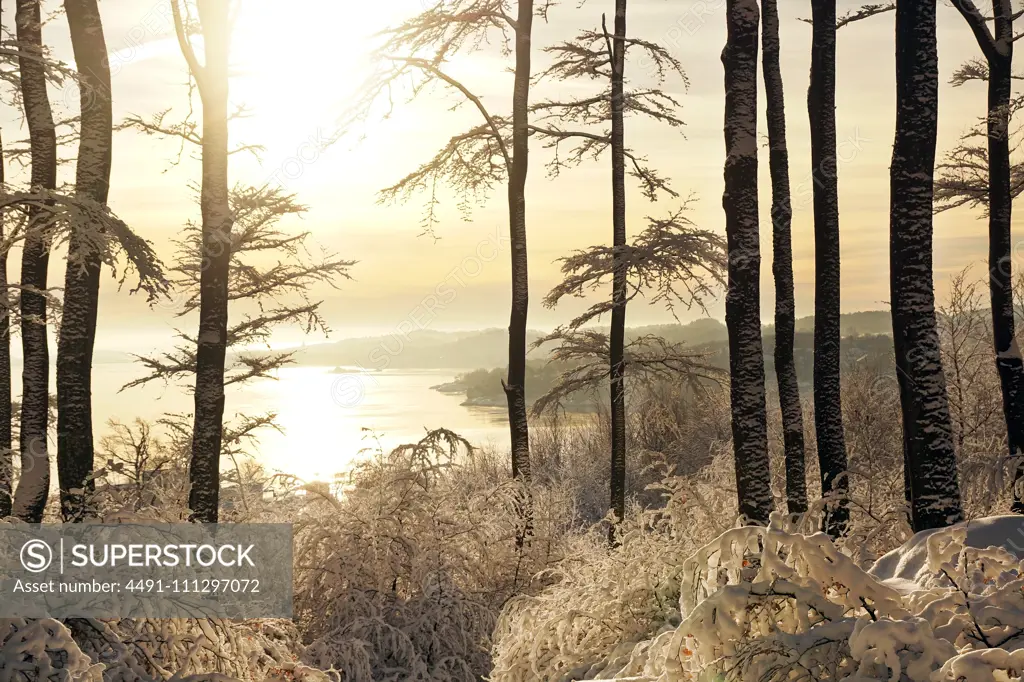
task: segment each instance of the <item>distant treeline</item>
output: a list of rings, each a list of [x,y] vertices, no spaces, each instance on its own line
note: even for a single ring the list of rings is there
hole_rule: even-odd
[[[499,367],[491,369],[477,369],[458,376],[455,381],[435,387],[442,392],[464,395],[467,405],[500,407],[506,404],[501,382],[505,369]],[[895,371],[891,337],[883,334],[845,335],[842,344],[842,360],[845,365],[859,365],[877,372]],[[531,403],[551,389],[560,374],[569,367],[564,363],[549,362],[544,355],[529,360],[527,367],[527,399]],[[795,338],[794,357],[798,379],[810,391],[813,378],[813,331],[798,331]],[[690,344],[696,352],[706,352],[708,364],[728,370],[728,341],[723,339]],[[769,327],[763,338],[767,386],[775,387],[774,358],[774,335]],[[570,411],[590,411],[606,397],[580,393],[563,406]],[[684,340],[673,336],[687,336],[686,331],[690,325],[675,325],[655,328],[647,327],[630,331],[635,335],[641,332],[662,334],[674,341]],[[701,321],[702,331],[712,331],[711,324],[725,328],[714,320]]]

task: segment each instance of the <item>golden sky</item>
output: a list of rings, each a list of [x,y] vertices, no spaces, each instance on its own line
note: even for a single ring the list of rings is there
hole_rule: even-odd
[[[356,3],[333,0],[244,0],[234,41],[232,101],[249,105],[253,114],[233,127],[233,142],[266,145],[261,162],[246,155],[232,157],[232,182],[280,183],[310,209],[296,226],[311,230],[318,243],[360,263],[340,292],[327,292],[326,309],[338,337],[393,331],[443,281],[458,291],[451,305],[425,322],[434,330],[506,325],[508,290],[505,197],[500,190],[465,223],[451,194],[445,195],[438,242],[419,236],[422,200],[403,206],[378,206],[376,191],[404,176],[455,133],[477,121],[469,108],[449,111],[456,98],[441,93],[399,110],[390,120],[368,127],[363,141],[350,137],[322,149],[366,72],[369,35],[397,18],[421,10],[421,0]],[[837,116],[839,141],[844,312],[884,308],[887,296],[888,174],[894,123],[893,14],[845,27],[839,34]],[[684,196],[693,191],[700,199],[691,217],[699,226],[722,231],[723,75],[719,57],[725,38],[724,0],[631,0],[629,33],[665,44],[681,60],[691,82],[688,91],[673,81],[667,87],[683,101],[684,132],[627,120],[627,145],[652,160]],[[548,180],[544,165],[550,154],[534,144],[527,194],[532,301],[531,326],[546,329],[570,318],[572,305],[548,312],[539,302],[557,278],[556,257],[611,238],[608,160]],[[185,65],[173,39],[166,0],[105,0],[101,5],[111,57],[116,120],[130,114],[148,115],[170,107],[179,114],[186,112]],[[172,164],[179,145],[122,131],[115,136],[111,208],[171,259],[167,244],[198,211],[190,184],[199,182],[198,156],[188,149],[180,164]],[[808,126],[805,101],[809,64],[810,26],[796,19],[810,14],[808,1],[781,0],[783,54],[794,200],[794,246],[798,315],[808,315],[813,309],[813,254]],[[147,316],[144,303],[114,294],[106,279],[100,321],[100,347],[121,347],[158,336],[171,322],[170,304]],[[949,273],[985,258],[985,222],[966,209],[936,218],[936,280],[941,293]],[[452,65],[495,112],[505,110],[512,85],[506,57],[485,50]],[[545,63],[540,48],[599,24],[601,12],[611,12],[611,0],[590,0],[581,8],[569,1],[553,9],[551,24],[535,24],[536,64]],[[943,85],[940,106],[940,154],[984,112],[984,88],[977,84],[956,89]],[[944,83],[959,63],[979,55],[977,45],[957,11],[940,5],[940,68]],[[773,317],[767,155],[762,154],[763,320]],[[635,190],[629,197],[630,231],[643,229],[645,215],[668,213],[676,204],[666,199],[652,206]],[[72,60],[65,19],[59,16],[46,27],[45,37],[60,57]],[[631,325],[669,320],[664,312],[638,305],[629,311]],[[77,108],[77,89],[54,90],[54,105],[69,112]],[[6,141],[20,124],[19,111],[0,116]],[[51,283],[63,281],[63,263],[53,262]],[[567,86],[541,85],[537,95],[561,93]],[[840,12],[860,3],[840,0]],[[641,66],[626,74],[643,77]]]

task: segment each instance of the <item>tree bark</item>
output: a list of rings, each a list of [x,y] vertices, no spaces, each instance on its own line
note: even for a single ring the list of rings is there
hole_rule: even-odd
[[[1013,12],[1010,0],[997,0],[993,3],[994,15],[994,37],[978,37],[989,68],[987,103],[987,128],[989,175],[989,253],[988,257],[990,298],[996,366],[1000,380],[1004,418],[1007,426],[1009,453],[1011,457],[1024,457],[1024,364],[1015,334],[1011,229],[1012,206],[1009,126],[1012,89],[1013,33]],[[1019,462],[1016,471],[1011,509],[1015,513],[1024,513],[1024,462]]]
[[[220,462],[223,428],[225,359],[228,322],[228,279],[231,254],[231,232],[233,220],[228,193],[228,71],[230,39],[228,3],[212,0],[198,2],[198,12],[204,40],[205,64],[197,78],[203,106],[201,206],[202,220],[203,261],[200,278],[200,305],[193,437],[190,476],[189,505],[193,522],[217,523],[219,506]]]
[[[726,320],[729,337],[732,427],[739,511],[746,522],[767,525],[773,506],[768,455],[764,365],[761,332],[759,289],[760,265],[757,182],[757,62],[759,10],[757,0],[727,0],[728,39],[722,57],[725,73],[725,136],[727,155],[724,172],[725,190],[723,198],[729,256]]]
[[[47,447],[49,356],[46,320],[46,299],[41,292],[46,290],[50,240],[44,225],[47,216],[38,208],[31,208],[28,215],[29,229],[24,242],[21,273],[22,292],[20,302],[23,361],[20,437],[21,474],[14,501],[14,514],[26,522],[41,523],[48,496],[50,480],[50,465]],[[17,38],[21,46],[19,57],[20,86],[30,138],[31,182],[33,189],[53,190],[56,185],[56,135],[47,89],[43,56],[39,0],[17,0],[16,9]]]
[[[902,411],[905,466],[909,472],[910,511],[914,531],[947,526],[962,520],[956,458],[935,313],[932,258],[934,169],[938,110],[938,70],[935,0],[896,0],[896,71],[897,105],[896,130],[891,169],[890,285],[894,342]]]
[[[611,440],[610,501],[616,524],[624,519],[626,479],[626,425],[624,343],[626,304],[626,264],[625,259],[626,237],[626,211],[624,137],[624,81],[626,22],[626,0],[615,0],[614,34],[611,43],[611,139],[614,267],[613,278],[613,303],[609,341]],[[615,526],[610,531],[610,541],[615,544]]]
[[[773,249],[773,271],[775,286],[775,341],[774,356],[784,437],[787,506],[789,514],[802,514],[808,510],[807,499],[803,413],[794,357],[795,311],[791,232],[792,214],[784,93],[780,62],[779,18],[776,0],[762,0],[762,47],[763,75],[767,105],[767,121],[769,140],[769,160],[772,189]]]
[[[94,230],[96,226],[84,225],[74,227],[69,242],[62,319],[57,353],[58,449],[57,458],[62,514],[65,521],[81,521],[86,515],[87,492],[94,488],[92,477],[94,454],[91,395],[92,360],[97,320],[101,254],[88,247],[80,230]],[[108,197],[112,155],[112,101],[110,73],[101,18],[96,0],[64,0],[80,84],[81,127],[76,176],[76,194],[105,206]]]
[[[531,42],[534,0],[519,0],[516,30],[512,131],[513,155],[509,174],[508,197],[510,225],[512,295],[509,329],[508,377],[504,387],[507,400],[511,441],[512,476],[528,485],[531,479],[529,434],[525,386],[527,342],[527,321],[529,301],[525,187],[528,168],[528,114],[531,67]]]
[[[10,516],[13,510],[12,488],[13,477],[12,422],[13,414],[10,339],[10,297],[7,278],[8,251],[0,248],[0,297],[4,297],[0,301],[0,519]],[[0,141],[0,186],[6,183],[2,141]],[[3,221],[0,215],[0,241],[4,239]]]
[[[823,498],[828,499],[822,528],[835,538],[845,533],[849,520],[847,462],[841,405],[840,358],[841,337],[840,326],[840,249],[835,106],[836,70],[836,0],[812,0],[813,31],[808,109],[810,117],[815,249],[814,384],[815,429]]]

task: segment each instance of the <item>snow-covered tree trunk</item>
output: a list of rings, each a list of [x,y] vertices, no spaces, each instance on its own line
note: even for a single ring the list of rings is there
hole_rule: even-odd
[[[197,347],[193,437],[190,470],[189,504],[193,521],[211,523],[218,521],[220,473],[219,468],[223,429],[225,359],[228,322],[228,280],[231,255],[231,232],[233,221],[228,192],[228,74],[230,39],[229,3],[218,0],[200,0],[197,5],[203,38],[205,65],[199,67],[193,54],[189,62],[198,83],[203,106],[201,199],[203,255],[200,279],[200,303]]]
[[[746,521],[766,525],[773,507],[768,456],[764,366],[760,314],[760,262],[757,181],[757,67],[759,8],[756,0],[727,0],[728,39],[722,57],[725,73],[725,139],[727,156],[724,169],[725,191],[723,196],[729,257],[726,320],[729,336],[732,424],[739,511]]]
[[[896,131],[891,168],[890,294],[897,373],[903,418],[904,454],[912,524],[915,531],[950,525],[963,519],[947,393],[936,324],[932,261],[934,171],[938,112],[938,71],[935,0],[898,0],[896,10],[896,71],[897,105]]]
[[[528,172],[529,104],[529,91],[531,72],[531,40],[534,5],[533,0],[519,0],[515,32],[515,68],[512,121],[512,159],[508,182],[508,197],[510,229],[512,296],[509,329],[509,352],[507,380],[505,386],[510,426],[512,467],[513,477],[530,484],[530,447],[525,384],[527,341],[527,320],[529,300],[525,186]]]
[[[627,286],[625,255],[626,241],[626,213],[624,135],[624,82],[626,22],[626,0],[615,0],[614,32],[611,43],[611,139],[614,267],[613,278],[613,303],[609,341],[610,379],[611,453],[610,487],[611,497],[611,509],[617,521],[624,519],[626,479],[626,424],[624,347]],[[611,536],[614,542],[614,527]]]
[[[82,230],[99,229],[94,225],[73,226],[69,242],[61,326],[57,352],[58,448],[57,457],[62,513],[64,520],[79,521],[86,513],[84,492],[92,486],[91,477],[94,461],[91,394],[92,362],[97,316],[101,254],[87,246],[81,235]],[[76,191],[78,195],[103,204],[107,201],[112,154],[112,104],[110,72],[101,18],[96,0],[65,0],[64,5],[68,21],[80,84],[81,119],[79,148],[76,172]]]
[[[773,271],[775,286],[775,340],[774,357],[783,427],[787,505],[789,514],[805,513],[807,509],[804,430],[802,406],[794,358],[795,311],[791,232],[792,214],[784,93],[780,62],[779,18],[776,0],[762,0],[762,49],[763,75],[767,105],[767,121],[769,140],[769,160],[772,189],[773,253]]]
[[[994,33],[990,33],[976,6],[962,2],[956,5],[973,29],[988,65],[987,125],[988,167],[989,249],[988,254],[990,301],[997,371],[1000,379],[1004,417],[1007,427],[1010,457],[1024,456],[1024,367],[1015,333],[1012,267],[1011,221],[1012,209],[1009,126],[1012,89],[1013,30],[1013,11],[1011,0],[997,0],[993,3]],[[1015,478],[1012,511],[1024,514],[1024,462],[1018,466]]]
[[[823,528],[834,538],[845,532],[849,521],[847,459],[842,418],[840,372],[840,249],[835,107],[836,69],[836,0],[812,0],[813,31],[808,109],[810,118],[815,250],[814,381],[815,430],[823,496],[829,498]]]
[[[8,290],[7,271],[8,251],[0,248],[0,518],[5,518],[12,513],[13,456],[12,443],[12,396],[10,334],[10,294]],[[2,141],[0,141],[0,185],[6,183]],[[0,240],[4,239],[3,221],[0,215]]]
[[[21,277],[22,292],[20,305],[23,360],[20,438],[21,475],[14,499],[14,514],[23,520],[36,523],[41,522],[48,495],[50,479],[50,466],[47,448],[49,356],[46,323],[46,299],[42,292],[46,289],[49,252],[49,239],[39,223],[47,218],[38,208],[29,208],[29,227],[23,247]],[[47,93],[45,67],[43,56],[39,0],[17,0],[16,9],[17,38],[20,44],[19,58],[20,86],[30,139],[32,188],[54,190],[56,183],[56,139],[54,122]]]

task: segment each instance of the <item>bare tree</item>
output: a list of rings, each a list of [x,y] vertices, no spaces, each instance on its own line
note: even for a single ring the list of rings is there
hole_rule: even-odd
[[[1012,276],[1011,220],[1014,178],[1010,155],[1010,119],[1013,106],[1012,99],[1013,22],[1015,17],[1011,0],[993,0],[993,30],[972,0],[957,0],[954,4],[971,28],[984,57],[984,64],[975,63],[959,71],[953,83],[958,84],[977,78],[988,82],[986,129],[987,148],[985,155],[987,182],[987,210],[989,229],[989,291],[996,364],[1000,379],[1004,417],[1007,428],[1010,457],[1024,457],[1024,366],[1015,333]],[[1024,514],[1024,462],[1022,462],[1015,478],[1012,511]],[[962,144],[960,150],[965,159],[983,160],[977,156],[971,157]],[[947,205],[967,197],[962,193],[956,193]]]
[[[963,519],[951,422],[936,319],[932,267],[933,199],[938,103],[938,71],[935,3],[898,0],[896,10],[896,63],[897,109],[896,131],[891,168],[890,291],[896,364],[902,409],[906,491],[914,531],[950,525]]]
[[[626,167],[639,182],[644,195],[653,202],[660,194],[677,195],[657,172],[625,145],[625,116],[640,116],[675,127],[681,126],[677,101],[661,89],[667,75],[674,74],[685,84],[686,80],[680,64],[663,46],[626,35],[626,1],[616,0],[613,33],[609,33],[604,15],[600,31],[584,31],[573,40],[545,49],[556,60],[541,76],[569,82],[580,78],[597,81],[602,89],[597,95],[545,101],[531,107],[537,122],[529,127],[556,155],[548,167],[550,176],[556,176],[564,169],[610,150],[612,202],[611,296],[611,326],[607,344],[610,384],[611,444],[611,511],[620,521],[625,511],[626,471],[625,317],[627,300],[635,295],[627,282],[632,268],[641,266],[627,243],[626,196]],[[595,285],[605,273],[601,267],[593,267],[609,252],[601,246],[564,260],[563,272],[575,291]],[[629,51],[641,52],[651,66],[656,87],[640,89],[626,88],[625,70]],[[595,346],[575,343],[579,328],[607,310],[601,305],[593,317],[583,316],[548,339],[559,338],[576,350]],[[661,221],[666,231],[657,236],[654,220],[646,239],[664,239],[673,227],[687,234],[698,234],[682,222]],[[553,307],[565,289],[565,284],[554,289],[544,303]]]
[[[92,357],[95,338],[102,253],[87,248],[88,242],[81,233],[96,226],[79,226],[70,236],[60,331],[57,354],[58,448],[57,456],[62,515],[65,520],[78,521],[86,512],[84,502],[91,486],[94,454],[91,395],[92,391]],[[78,162],[76,172],[76,194],[102,205],[107,203],[112,157],[112,94],[107,49],[97,0],[65,0],[64,7],[69,23],[79,82],[81,115]]]
[[[407,88],[413,98],[436,84],[456,92],[461,101],[478,110],[482,121],[466,132],[455,136],[430,160],[380,194],[384,200],[403,200],[424,189],[431,193],[424,228],[430,232],[437,221],[438,190],[445,182],[462,195],[461,208],[468,209],[473,200],[487,194],[504,180],[507,186],[511,254],[512,300],[510,313],[508,375],[504,385],[509,415],[513,477],[530,483],[528,414],[525,389],[528,305],[529,301],[525,185],[528,170],[529,110],[532,29],[535,16],[546,18],[550,1],[545,0],[535,6],[534,0],[518,0],[513,11],[511,0],[437,0],[432,6],[385,33],[385,42],[377,52],[378,71],[363,88],[363,98],[352,108],[352,119],[363,119],[383,97],[390,102],[395,91]],[[473,53],[496,36],[503,54],[514,56],[514,77],[511,118],[495,114],[468,86],[446,72],[447,60],[458,53]]]
[[[199,330],[196,339],[195,409],[191,463],[189,505],[195,521],[212,523],[218,520],[221,442],[223,429],[224,397],[224,375],[228,322],[228,289],[231,233],[233,218],[229,202],[228,167],[228,77],[231,25],[227,0],[199,0],[196,5],[205,61],[201,64],[193,46],[179,0],[172,0],[171,4],[178,41],[202,100],[202,171],[201,194],[202,229],[202,270],[200,278]]]
[[[23,520],[35,523],[41,522],[49,491],[50,471],[47,442],[49,383],[49,356],[46,319],[46,291],[49,254],[49,234],[39,224],[45,208],[38,206],[30,208],[30,229],[25,240],[22,258],[20,307],[23,361],[20,431],[21,475],[14,499],[14,514]],[[16,23],[19,46],[19,67],[21,94],[30,136],[31,154],[31,184],[33,189],[53,191],[56,187],[57,153],[56,133],[46,86],[46,68],[44,63],[39,0],[16,0]]]
[[[624,252],[627,237],[624,139],[624,82],[626,43],[627,0],[615,0],[614,34],[609,46],[611,74],[611,141],[613,220],[613,271],[611,325],[609,339],[611,431],[610,507],[617,523],[625,519],[626,471],[626,427],[625,370],[624,361],[626,299],[627,291]],[[614,542],[614,528],[609,537]]]
[[[725,73],[725,135],[727,155],[724,172],[725,190],[723,198],[728,246],[728,292],[726,302],[726,320],[729,336],[733,444],[740,515],[748,522],[767,525],[774,504],[770,484],[770,469],[767,451],[767,424],[764,364],[760,315],[760,262],[757,181],[757,63],[759,10],[757,0],[727,0],[728,38],[722,57]]]
[[[295,351],[273,351],[268,345],[274,330],[283,325],[299,326],[305,333],[330,330],[320,311],[321,301],[312,299],[310,290],[319,285],[336,286],[339,280],[348,278],[353,261],[343,260],[330,253],[312,254],[308,232],[285,232],[279,225],[281,220],[301,214],[304,208],[277,187],[237,187],[231,191],[230,204],[234,220],[231,242],[227,248],[229,257],[228,300],[234,310],[242,311],[238,320],[229,325],[226,332],[225,369],[222,381],[225,386],[240,385],[256,379],[275,378],[275,371],[294,362]],[[175,294],[181,300],[180,317],[196,313],[202,305],[202,292],[204,240],[202,226],[189,222],[178,244],[177,262],[171,269]],[[178,332],[181,343],[173,351],[153,356],[136,355],[148,374],[127,384],[122,390],[156,381],[189,387],[195,380],[198,365],[197,340],[194,335]],[[252,415],[236,414],[235,420],[222,422],[219,460],[233,462],[234,475],[227,470],[220,482],[239,485],[243,478],[238,460],[256,444],[258,431],[269,428],[281,431],[274,413]],[[190,450],[193,437],[191,415],[168,415],[159,422],[171,432],[182,450]],[[257,350],[260,345],[267,345],[266,351]]]
[[[780,61],[781,49],[777,0],[762,0],[762,68],[767,104],[767,119],[769,139],[769,160],[772,185],[773,253],[773,272],[775,283],[775,337],[774,358],[782,419],[785,461],[787,507],[790,514],[804,514],[808,509],[806,479],[803,411],[794,357],[795,317],[794,282],[791,232],[792,210],[783,82]]]
[[[241,144],[228,148],[227,122],[247,114],[243,106],[229,114],[227,106],[228,53],[231,19],[223,2],[197,4],[206,58],[201,66],[189,39],[191,23],[179,4],[171,3],[179,42],[202,99],[204,115],[201,131],[193,121],[169,122],[164,111],[148,120],[132,115],[121,125],[147,134],[179,138],[183,146],[200,148],[204,172],[199,197],[202,216],[199,224],[189,222],[178,244],[177,264],[171,269],[173,287],[182,301],[179,317],[199,312],[199,334],[177,333],[182,343],[172,351],[156,356],[136,355],[149,374],[126,384],[121,390],[154,381],[194,383],[193,429],[186,436],[191,443],[189,507],[194,521],[214,522],[219,518],[220,462],[233,454],[238,430],[224,423],[225,386],[274,376],[274,371],[293,362],[294,351],[255,351],[252,346],[268,343],[273,330],[281,325],[299,325],[305,332],[330,330],[319,312],[321,302],[310,299],[309,288],[321,283],[334,287],[354,263],[325,252],[316,257],[309,251],[308,232],[288,233],[279,227],[280,220],[306,210],[292,196],[272,186],[227,188],[227,166],[230,156],[245,152],[259,153],[259,145]],[[263,426],[275,427],[272,414],[241,418],[246,434]],[[241,309],[239,321],[228,324],[228,305]],[[182,435],[182,421],[175,417],[176,433]]]

